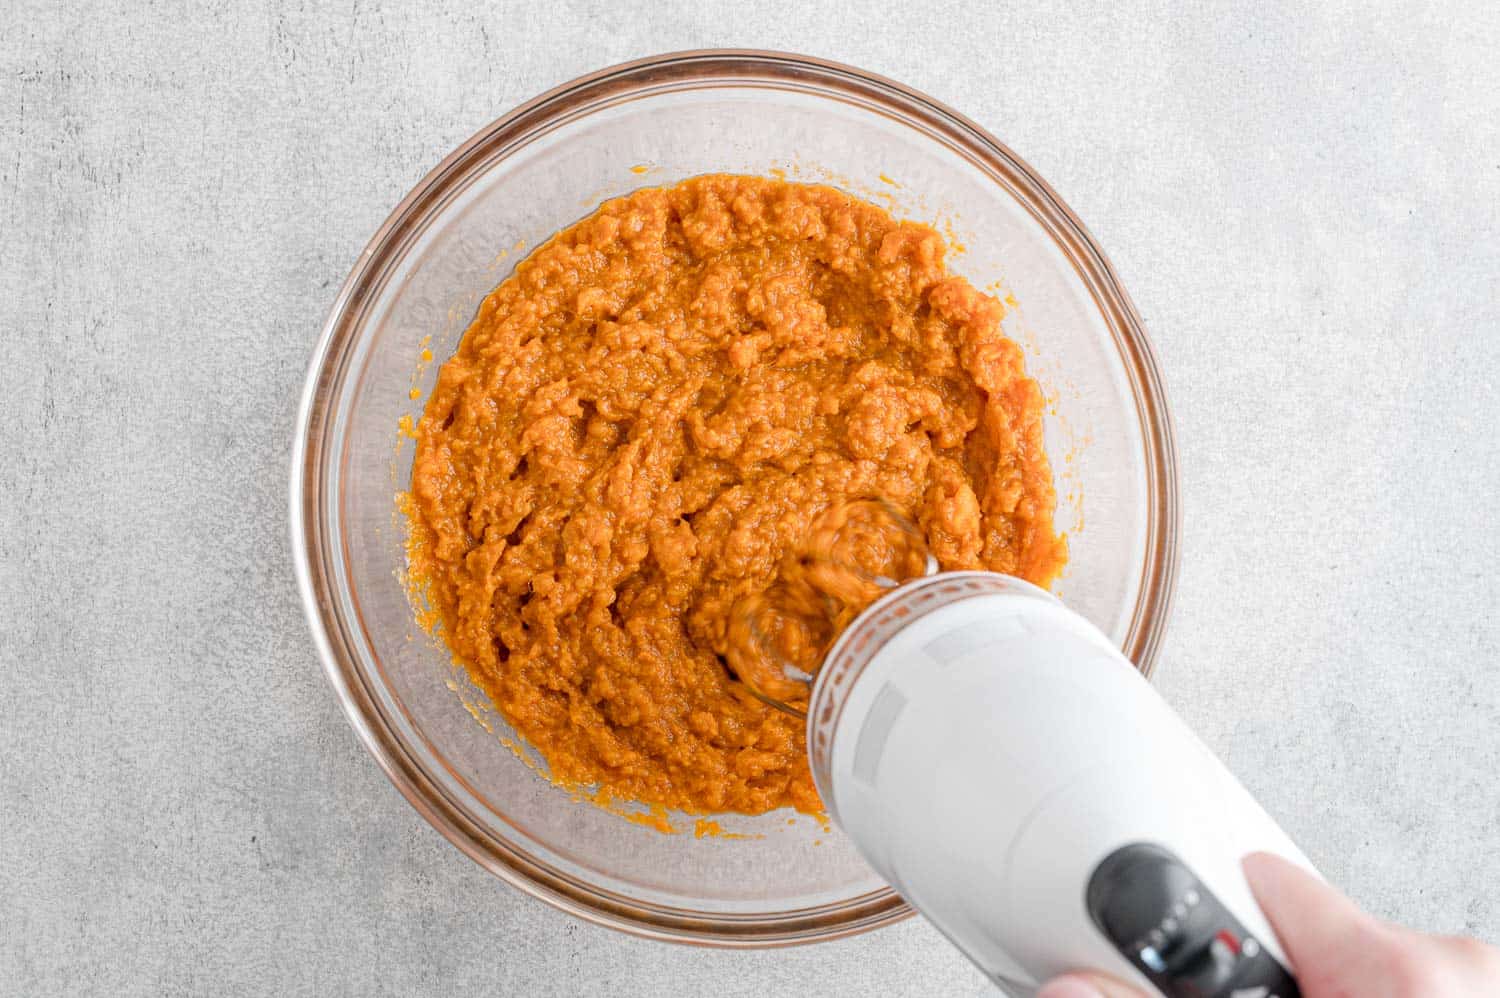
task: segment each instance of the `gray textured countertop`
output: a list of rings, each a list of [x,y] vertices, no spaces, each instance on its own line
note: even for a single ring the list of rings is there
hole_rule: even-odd
[[[1494,519],[1500,482],[1500,293],[1500,7],[1265,3],[1254,13],[1129,1],[1071,14],[1044,4],[919,3],[877,19],[871,6],[690,2],[668,16],[650,3],[466,4],[131,4],[89,12],[22,0],[0,33],[0,295],[7,458],[0,470],[0,993],[983,994],[983,980],[921,921],[836,944],[772,953],[723,953],[651,944],[578,923],[482,874],[407,807],[359,746],[321,675],[291,581],[284,509],[286,452],[305,361],[336,287],[386,212],[449,148],[515,104],[578,73],[651,52],[713,44],[784,48],[845,60],[904,81],[963,110],[1005,140],[1055,185],[1109,251],[1156,341],[1179,432],[1185,534],[1177,607],[1158,675],[1161,689],[1335,881],[1376,912],[1426,928],[1500,938],[1500,542]]]

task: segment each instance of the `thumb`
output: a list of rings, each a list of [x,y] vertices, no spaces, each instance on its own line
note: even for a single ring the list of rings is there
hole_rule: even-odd
[[[1036,993],[1035,998],[1146,998],[1139,990],[1107,977],[1089,973],[1074,973],[1055,978],[1048,982]]]
[[[1365,942],[1376,922],[1350,900],[1303,868],[1275,855],[1261,852],[1247,855],[1241,863],[1253,895],[1270,922],[1295,971],[1317,968],[1323,971],[1333,970],[1346,962],[1356,963],[1361,960]]]

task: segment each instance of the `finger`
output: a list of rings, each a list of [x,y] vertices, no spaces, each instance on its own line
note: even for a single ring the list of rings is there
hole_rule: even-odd
[[[1500,995],[1500,953],[1472,939],[1432,938],[1380,922],[1308,872],[1280,858],[1263,853],[1246,856],[1243,865],[1251,890],[1281,940],[1305,998],[1462,995]]]
[[[1280,857],[1267,853],[1253,853],[1243,858],[1242,865],[1253,895],[1270,922],[1294,969],[1336,967],[1362,959],[1363,943],[1375,921],[1343,895],[1304,869]]]
[[[1047,982],[1037,993],[1035,998],[1146,998],[1143,992],[1108,977],[1100,975],[1079,973],[1065,975]]]

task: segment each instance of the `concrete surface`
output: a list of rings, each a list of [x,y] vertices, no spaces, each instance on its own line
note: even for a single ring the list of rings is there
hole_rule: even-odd
[[[365,756],[321,676],[291,582],[284,510],[287,439],[307,355],[336,287],[389,208],[445,151],[514,104],[585,70],[659,50],[733,44],[817,52],[899,78],[964,110],[1011,144],[1062,192],[1110,252],[1156,339],[1179,429],[1185,541],[1176,615],[1159,674],[1162,688],[1330,876],[1370,909],[1423,928],[1500,938],[1500,586],[1495,494],[1500,490],[1500,294],[1500,9],[1488,2],[1431,6],[1107,2],[1092,10],[934,1],[881,13],[874,5],[577,3],[471,4],[138,3],[110,8],[11,0],[0,36],[0,320],[6,453],[0,484],[0,994],[981,994],[982,979],[920,921],[842,943],[778,953],[720,953],[650,944],[582,925],[489,879],[424,824]]]

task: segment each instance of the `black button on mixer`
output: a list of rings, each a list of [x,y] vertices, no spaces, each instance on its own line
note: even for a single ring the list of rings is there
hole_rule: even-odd
[[[1108,940],[1168,998],[1301,998],[1294,978],[1173,853],[1157,845],[1138,843],[1116,849],[1096,867],[1087,887],[1086,903],[1091,919]]]

